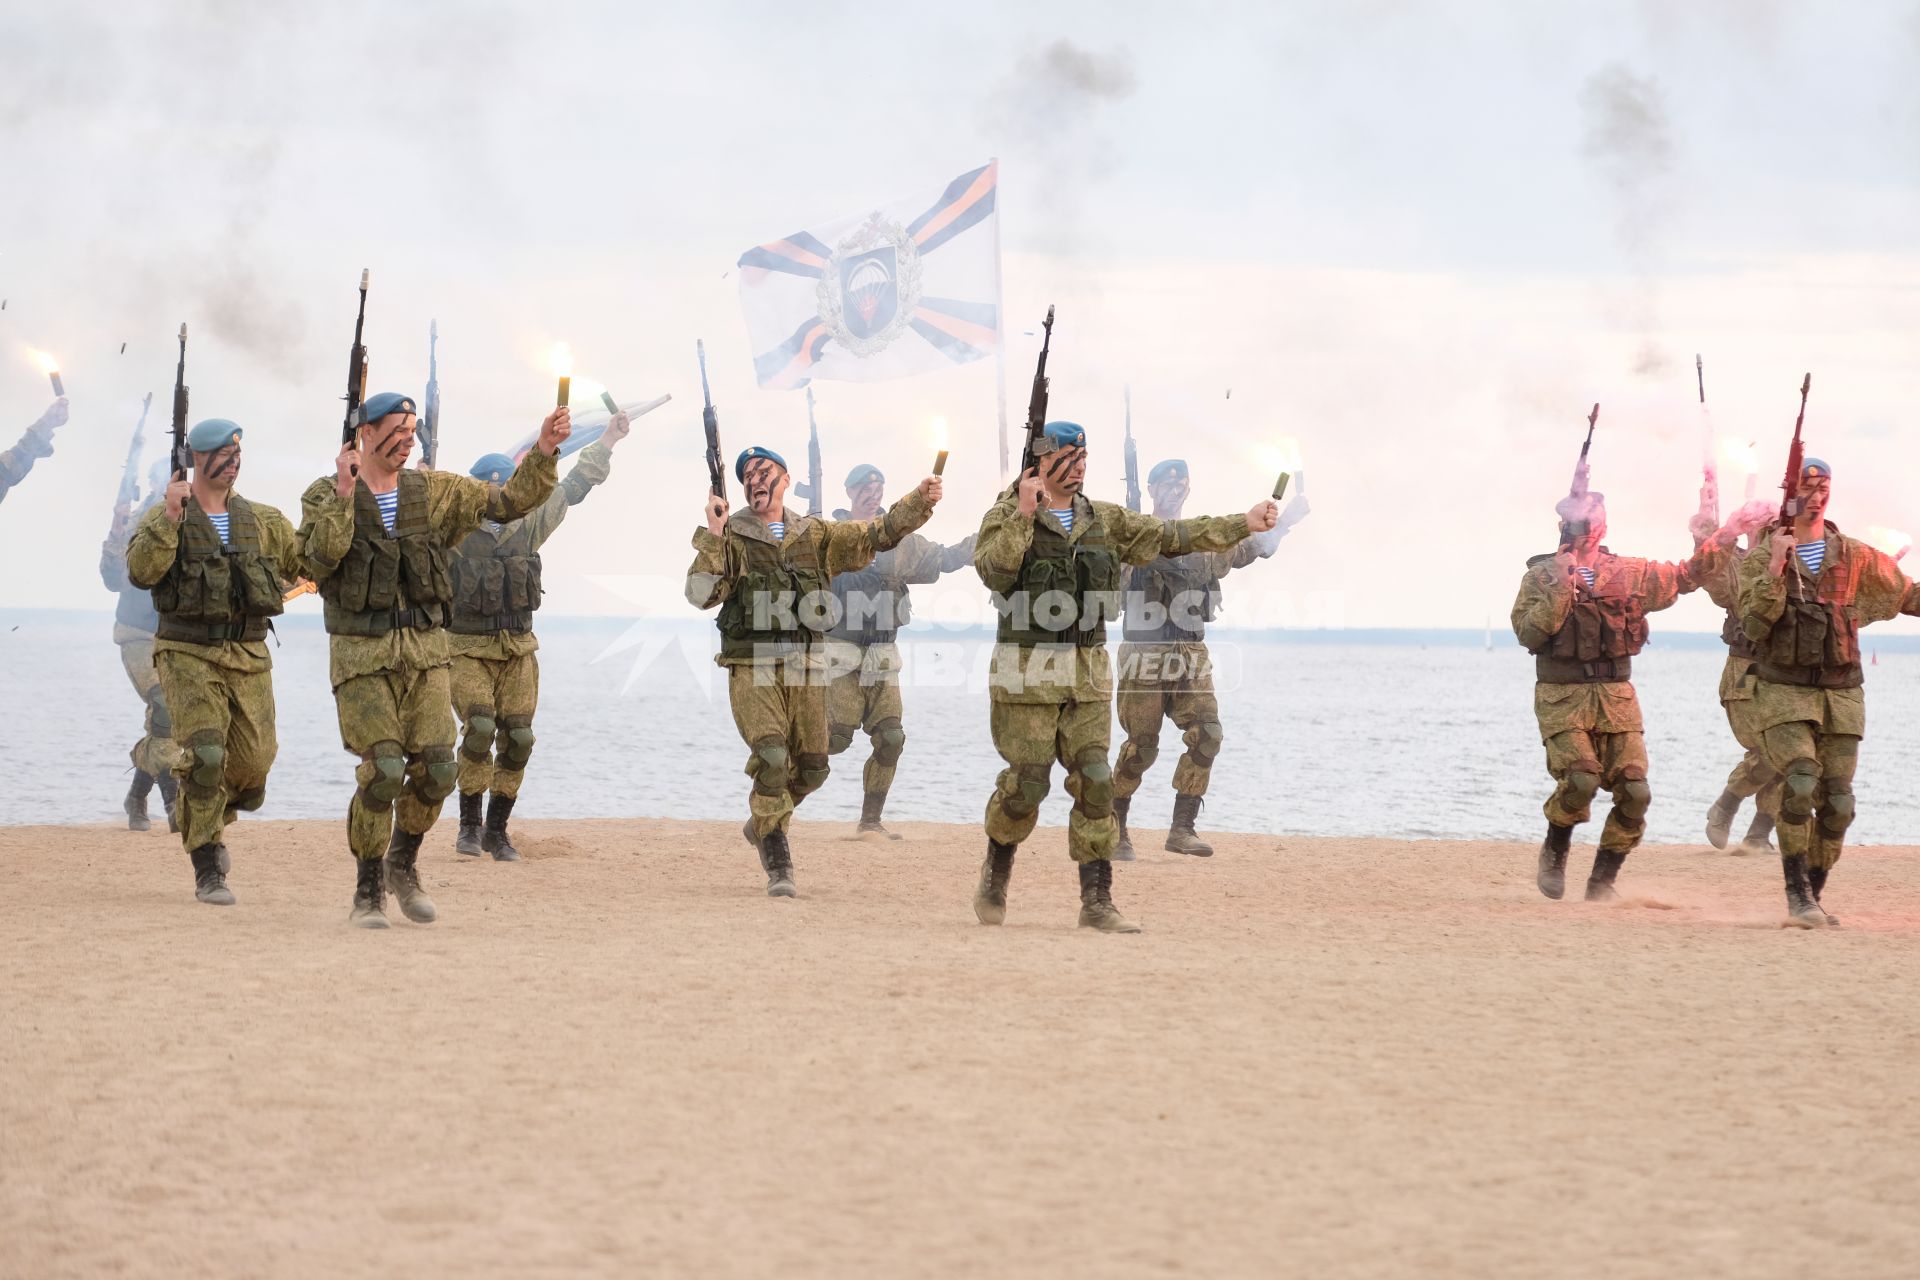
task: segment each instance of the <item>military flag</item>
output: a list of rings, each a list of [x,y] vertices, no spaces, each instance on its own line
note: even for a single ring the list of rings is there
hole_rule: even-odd
[[[771,389],[796,389],[815,379],[880,381],[968,363],[995,352],[1000,343],[997,161],[992,161],[947,183],[941,192],[897,201],[753,247],[738,258],[740,294],[751,340],[759,386]]]

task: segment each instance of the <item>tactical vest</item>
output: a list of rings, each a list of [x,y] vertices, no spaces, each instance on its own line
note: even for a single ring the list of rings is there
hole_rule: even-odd
[[[729,540],[739,550],[744,563],[716,619],[723,659],[744,659],[806,649],[820,640],[834,602],[826,576],[820,569],[822,540],[817,522],[810,522],[797,537],[791,524],[782,543],[729,535]]]
[[[1578,595],[1563,625],[1542,647],[1535,649],[1537,679],[1553,683],[1600,683],[1630,679],[1631,659],[1645,647],[1650,635],[1649,623],[1637,597],[1632,591],[1633,575],[1611,571],[1617,562],[1610,554],[1596,565],[1596,588]],[[1551,562],[1552,556],[1542,556],[1529,563]]]
[[[1783,613],[1755,643],[1757,654],[1756,671],[1764,681],[1822,688],[1856,688],[1864,684],[1857,625],[1852,609],[1855,581],[1848,544],[1844,538],[1830,539],[1820,578],[1810,583],[1797,564],[1789,564],[1785,574],[1787,600]]]
[[[393,533],[387,533],[374,496],[364,483],[356,484],[353,500],[355,536],[345,557],[318,590],[324,601],[325,630],[334,635],[379,636],[403,627],[430,629],[447,625],[452,594],[448,551],[431,535],[427,476],[409,468],[398,473],[398,506]]]
[[[214,524],[191,498],[185,505],[176,556],[165,577],[152,590],[152,601],[157,615],[156,638],[202,644],[265,639],[271,618],[282,613],[284,607],[278,566],[263,554],[258,521],[249,503],[236,495],[228,496],[229,538],[224,545]]]
[[[907,586],[894,578],[895,550],[880,554],[868,568],[835,576],[830,584],[835,600],[835,623],[827,633],[831,638],[864,647],[894,641],[898,631],[911,621],[911,599]]]
[[[1752,661],[1759,657],[1758,648],[1746,634],[1737,610],[1728,610],[1723,625],[1721,637],[1728,647],[1731,657]]]
[[[1214,620],[1221,604],[1220,576],[1212,570],[1213,557],[1200,553],[1176,557],[1165,557],[1130,571],[1123,636],[1127,641],[1200,643],[1205,640],[1206,624]]]
[[[524,518],[496,533],[483,526],[461,542],[452,559],[453,606],[449,629],[458,634],[478,635],[499,632],[526,633],[532,630],[533,614],[542,601],[541,558],[533,546],[531,525]]]
[[[1104,521],[1095,507],[1087,516],[1080,539],[1076,543],[1049,521],[1035,519],[1033,538],[1012,590],[995,603],[1000,611],[996,640],[1025,646],[1065,643],[1087,648],[1105,645],[1107,624],[1118,612],[1122,565],[1108,544]]]

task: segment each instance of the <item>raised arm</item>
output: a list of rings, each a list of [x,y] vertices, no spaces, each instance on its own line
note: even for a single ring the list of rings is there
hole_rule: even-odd
[[[920,488],[910,491],[875,518],[864,521],[832,521],[826,523],[823,550],[826,573],[830,576],[865,568],[879,552],[892,549],[930,518],[933,506]]]
[[[1530,564],[1522,580],[1511,614],[1512,628],[1521,645],[1530,651],[1542,649],[1565,624],[1575,601],[1567,564],[1558,556],[1549,556]]]

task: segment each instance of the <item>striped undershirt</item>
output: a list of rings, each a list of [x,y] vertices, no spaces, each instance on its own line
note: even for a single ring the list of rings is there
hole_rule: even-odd
[[[374,495],[384,527],[388,533],[392,533],[395,527],[399,495],[397,487],[391,491]]]
[[[1074,510],[1070,507],[1064,510],[1049,510],[1059,521],[1067,533],[1071,533],[1074,521]]]
[[[1821,571],[1825,559],[1826,547],[1824,540],[1816,542],[1796,544],[1796,551],[1801,562],[1809,574],[1817,576]]]
[[[784,521],[769,521],[767,525],[770,532],[776,541],[780,541],[784,540],[785,525]]]
[[[230,513],[223,512],[218,514],[212,513],[206,513],[210,521],[216,529],[223,544],[230,543]]]
[[[1595,569],[1578,565],[1577,570],[1589,591],[1593,589],[1596,577]]]

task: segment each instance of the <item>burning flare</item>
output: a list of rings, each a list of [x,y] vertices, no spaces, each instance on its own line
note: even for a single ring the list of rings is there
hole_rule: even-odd
[[[1257,457],[1261,472],[1276,474],[1282,472],[1295,473],[1305,469],[1300,441],[1293,436],[1281,436],[1271,443],[1258,447]]]
[[[59,373],[59,364],[56,358],[49,353],[29,348],[29,353],[41,366],[43,373],[49,376]]]
[[[932,419],[931,426],[932,438],[938,452],[946,452],[949,448],[949,432],[947,418],[938,416]]]
[[[550,360],[551,371],[557,378],[571,378],[573,363],[573,356],[569,345],[564,342],[557,342],[552,349]]]

